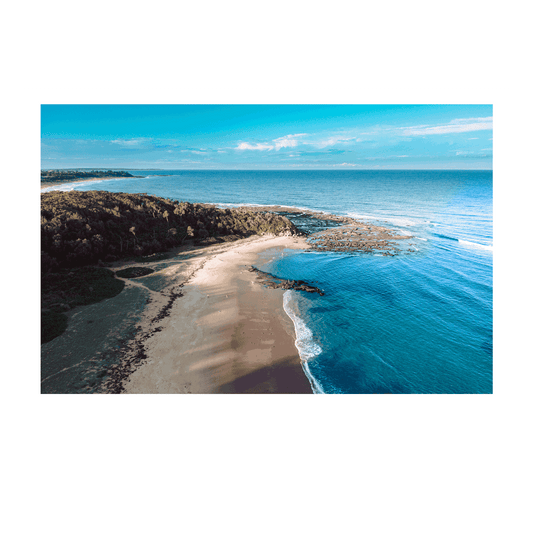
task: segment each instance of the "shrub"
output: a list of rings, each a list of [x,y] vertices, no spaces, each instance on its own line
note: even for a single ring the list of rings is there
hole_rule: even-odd
[[[67,329],[68,317],[63,313],[51,310],[46,310],[41,313],[41,344],[48,342],[60,335]]]
[[[130,268],[123,269],[116,272],[116,276],[124,278],[135,278],[144,276],[153,273],[154,271],[153,269],[145,267],[128,267]]]

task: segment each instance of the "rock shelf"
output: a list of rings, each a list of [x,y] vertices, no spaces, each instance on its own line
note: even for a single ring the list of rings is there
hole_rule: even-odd
[[[383,227],[365,224],[350,224],[312,234],[308,240],[308,242],[313,249],[321,251],[352,252],[358,252],[369,253],[375,251],[384,251],[384,255],[394,255],[400,251],[394,241],[399,241],[412,238],[412,236],[397,235],[393,231]],[[405,251],[410,252],[411,248]]]
[[[415,249],[399,246],[401,241],[411,239],[412,235],[400,235],[391,229],[349,217],[318,212],[309,210],[279,206],[244,206],[237,209],[244,211],[261,212],[269,212],[284,216],[294,224],[303,234],[307,235],[311,250],[356,253],[369,253],[379,251],[386,256],[393,256],[399,253],[414,253]]]

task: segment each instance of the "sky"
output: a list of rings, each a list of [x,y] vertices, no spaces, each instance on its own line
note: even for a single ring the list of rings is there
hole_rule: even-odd
[[[130,169],[374,169],[492,169],[493,126],[492,105],[41,105],[41,169],[85,168]]]

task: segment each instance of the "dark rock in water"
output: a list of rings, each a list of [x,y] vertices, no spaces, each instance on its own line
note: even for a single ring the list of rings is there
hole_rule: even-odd
[[[275,289],[280,288],[286,290],[298,290],[313,293],[317,293],[322,296],[326,294],[320,289],[307,284],[301,280],[285,280],[274,275],[263,272],[252,266],[248,270],[256,273],[258,278],[263,282],[266,287]]]

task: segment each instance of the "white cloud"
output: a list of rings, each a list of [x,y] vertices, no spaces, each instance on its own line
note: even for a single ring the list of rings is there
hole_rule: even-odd
[[[319,141],[312,143],[318,147],[322,148],[344,142],[354,141],[359,142],[362,140],[354,137],[338,136],[330,136],[329,138]]]
[[[333,145],[337,143],[338,141],[338,140],[334,138],[330,138],[316,143],[316,146],[323,147],[325,147]]]
[[[334,164],[330,166],[338,166],[351,167],[355,167],[362,166],[359,164],[357,164],[344,162],[339,164]]]
[[[294,147],[298,146],[298,138],[307,135],[305,134],[291,134],[273,140],[274,146],[276,150],[287,147]]]
[[[417,126],[401,128],[403,136],[416,136],[442,134],[458,133],[485,130],[492,130],[493,126],[493,121],[492,117],[482,117],[480,118],[454,119],[447,124],[434,126]]]
[[[234,149],[239,150],[248,150],[269,151],[274,150],[278,151],[283,148],[294,148],[303,145],[311,145],[320,148],[325,148],[336,144],[350,142],[361,142],[363,139],[352,136],[348,136],[344,133],[340,135],[329,135],[328,137],[320,139],[310,139],[308,133],[300,133],[298,134],[291,134],[274,139],[269,142],[256,143],[242,142]]]
[[[270,143],[257,143],[253,144],[246,142],[242,142],[234,149],[239,150],[247,150],[270,151],[275,149],[277,151],[283,148],[292,148],[298,146],[299,142],[299,138],[308,134],[292,134],[272,140]]]
[[[407,155],[391,155],[387,156],[380,156],[366,157],[363,159],[368,160],[385,160],[397,158],[405,158],[410,157]]]
[[[450,124],[458,124],[469,123],[473,121],[478,122],[489,122],[492,124],[493,119],[492,115],[491,117],[479,117],[475,118],[457,119],[450,121]]]
[[[130,140],[122,139],[118,139],[116,140],[111,140],[110,142],[114,144],[118,144],[122,146],[133,146],[141,144],[144,140],[145,139],[128,139]]]
[[[234,149],[239,150],[256,150],[263,151],[267,150],[269,151],[273,149],[274,149],[274,145],[270,145],[266,143],[258,143],[254,145],[251,144],[247,142],[242,142]]]
[[[181,149],[183,150],[179,150],[183,153],[190,153],[200,155],[208,155],[208,154],[207,150],[203,149],[195,149],[197,150],[191,149]]]

